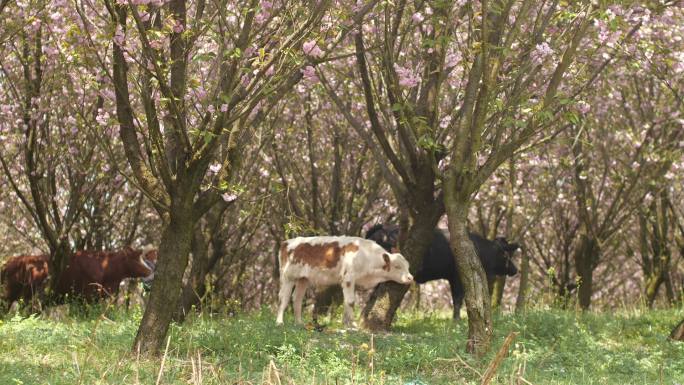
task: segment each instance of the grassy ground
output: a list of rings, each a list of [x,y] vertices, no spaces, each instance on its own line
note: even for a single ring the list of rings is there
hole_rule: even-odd
[[[681,310],[637,311],[579,314],[571,311],[551,310],[534,310],[523,316],[504,315],[496,317],[494,347],[491,354],[479,362],[463,352],[467,321],[454,324],[445,313],[426,316],[402,314],[392,334],[373,335],[363,332],[344,332],[336,322],[323,332],[312,331],[292,325],[292,319],[286,319],[286,327],[275,327],[273,314],[269,311],[235,317],[196,316],[182,325],[173,327],[168,352],[163,360],[141,360],[129,351],[141,312],[108,312],[106,318],[99,317],[95,310],[89,315],[69,316],[59,322],[35,317],[7,317],[0,321],[0,384],[291,384],[479,384],[482,373],[507,334],[512,331],[519,332],[510,354],[502,363],[492,384],[684,384],[684,343],[670,342],[666,337],[670,330],[682,317]]]

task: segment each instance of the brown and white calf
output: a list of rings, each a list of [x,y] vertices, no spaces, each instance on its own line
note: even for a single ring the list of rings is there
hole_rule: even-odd
[[[301,312],[304,295],[308,286],[323,287],[337,285],[342,285],[344,301],[344,325],[353,326],[353,307],[355,300],[355,287],[371,288],[382,282],[390,280],[405,284],[412,282],[413,278],[409,271],[409,263],[401,254],[388,252],[374,242],[360,237],[336,236],[318,236],[316,237],[300,237],[288,240],[281,244],[279,260],[280,264],[280,280],[279,305],[276,323],[283,324],[283,314],[287,307],[294,287],[293,305],[296,323],[302,323]]]

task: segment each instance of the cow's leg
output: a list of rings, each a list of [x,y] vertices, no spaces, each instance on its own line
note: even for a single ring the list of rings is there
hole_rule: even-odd
[[[463,288],[461,284],[456,280],[450,280],[449,282],[451,290],[452,299],[453,307],[453,320],[460,320],[460,309],[462,305],[465,293]]]
[[[281,277],[281,282],[279,294],[279,301],[280,301],[277,315],[276,324],[283,324],[283,316],[286,309],[288,305],[292,292],[293,288],[295,284],[294,282],[284,277]]]
[[[343,320],[345,327],[356,327],[354,320],[354,315],[353,310],[355,302],[355,284],[353,280],[347,278],[343,280],[342,287],[344,303],[344,313]]]
[[[308,280],[305,278],[300,278],[296,283],[294,294],[293,304],[294,308],[295,322],[298,324],[302,324],[302,315],[301,317],[302,309],[302,305],[306,290],[309,284]]]

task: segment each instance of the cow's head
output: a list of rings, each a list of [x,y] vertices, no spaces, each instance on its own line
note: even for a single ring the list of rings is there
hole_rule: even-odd
[[[397,249],[399,233],[399,226],[392,224],[376,224],[367,231],[365,237],[367,239],[373,240],[387,251],[396,251]]]
[[[151,283],[154,279],[156,269],[158,254],[158,250],[149,244],[148,246],[144,247],[142,251],[142,259],[152,271],[152,273],[142,278],[143,286],[147,291],[151,287]]]
[[[136,250],[126,248],[124,251],[124,263],[126,272],[130,278],[142,278],[145,280],[150,280],[153,278],[156,265],[157,255],[157,251],[152,249]]]
[[[504,274],[510,276],[516,275],[518,271],[517,267],[514,263],[512,259],[514,252],[521,247],[518,243],[509,243],[505,237],[497,237],[494,241],[501,250],[501,258],[497,258],[496,262],[495,270],[498,270],[498,273],[502,275]]]
[[[404,284],[409,284],[413,281],[413,277],[409,271],[409,262],[399,253],[382,253],[383,263],[382,269],[383,271],[383,276],[389,280]]]

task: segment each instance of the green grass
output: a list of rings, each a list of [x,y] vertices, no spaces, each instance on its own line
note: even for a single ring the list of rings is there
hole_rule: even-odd
[[[512,331],[519,332],[509,355],[502,363],[493,382],[497,384],[524,384],[520,377],[533,384],[684,384],[684,343],[671,342],[666,338],[670,330],[682,317],[681,310],[629,311],[584,314],[554,309],[529,311],[525,316],[502,315],[496,317],[494,347],[489,355],[479,361],[464,353],[467,322],[453,323],[446,314],[433,314],[423,317],[416,314],[401,315],[392,334],[374,335],[359,331],[344,332],[339,323],[334,323],[324,332],[311,331],[292,325],[291,317],[286,319],[286,327],[276,327],[273,314],[266,310],[253,314],[230,317],[195,316],[179,327],[174,325],[159,384],[349,384],[353,383],[392,384],[418,383],[427,384],[480,384],[480,376],[508,333]],[[141,313],[108,312],[106,319],[92,311],[67,317],[59,322],[37,317],[9,317],[0,322],[0,384],[156,384],[162,359],[144,360],[129,351]]]

